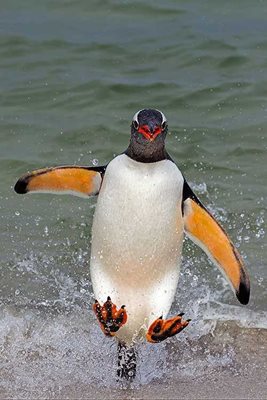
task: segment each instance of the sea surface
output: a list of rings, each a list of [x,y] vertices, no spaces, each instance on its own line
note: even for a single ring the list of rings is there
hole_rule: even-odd
[[[160,0],[42,0],[0,0],[0,307],[0,398],[25,399],[110,398],[114,399],[231,398],[253,399],[267,398],[267,283],[266,211],[267,207],[267,1]],[[124,150],[128,143],[131,118],[136,111],[145,107],[154,107],[163,111],[168,119],[170,132],[167,138],[167,148],[198,195],[226,229],[243,256],[251,277],[251,299],[248,306],[241,306],[224,279],[199,248],[185,240],[181,276],[171,314],[183,311],[193,321],[183,333],[159,345],[141,344],[139,350],[137,378],[130,386],[116,381],[116,343],[102,335],[91,310],[93,296],[89,273],[90,233],[96,198],[86,200],[75,197],[45,195],[19,196],[12,189],[19,175],[37,168],[62,164],[103,165]]]

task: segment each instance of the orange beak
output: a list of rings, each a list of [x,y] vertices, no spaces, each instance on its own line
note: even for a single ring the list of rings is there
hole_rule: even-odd
[[[140,127],[139,125],[138,132],[141,134],[148,140],[150,141],[150,142],[155,140],[155,139],[162,131],[162,130],[160,126],[150,127],[147,125],[141,125]]]

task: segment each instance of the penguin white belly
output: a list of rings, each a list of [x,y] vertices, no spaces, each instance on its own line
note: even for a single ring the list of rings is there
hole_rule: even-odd
[[[183,177],[176,165],[168,160],[144,164],[133,160],[125,155],[120,155],[110,162],[107,168],[99,196],[94,217],[92,232],[91,275],[95,297],[102,303],[110,296],[113,302],[118,306],[125,304],[128,317],[126,325],[121,328],[116,335],[119,339],[129,343],[140,331],[142,327],[146,328],[157,318],[162,315],[166,317],[173,300],[178,281],[183,237],[183,223],[181,207],[183,184]]]

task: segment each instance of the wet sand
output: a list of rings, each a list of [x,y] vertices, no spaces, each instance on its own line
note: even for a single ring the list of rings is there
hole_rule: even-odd
[[[265,399],[267,392],[267,329],[241,328],[232,322],[219,322],[213,332],[201,337],[198,342],[187,343],[189,349],[191,345],[194,355],[188,350],[188,370],[186,374],[180,367],[179,359],[182,355],[182,363],[185,363],[185,354],[178,347],[182,345],[177,341],[169,341],[166,345],[167,353],[169,357],[168,368],[161,378],[154,379],[148,384],[141,384],[137,381],[130,384],[126,383],[114,383],[105,387],[100,376],[98,383],[90,384],[79,382],[75,385],[61,387],[58,381],[58,390],[47,391],[43,394],[40,386],[29,392],[24,391],[21,398],[17,389],[15,393],[1,391],[1,399],[13,398],[41,399],[45,398],[56,399],[167,399]],[[232,361],[222,365],[221,360],[225,354],[231,354]],[[202,359],[205,364],[205,369],[195,369],[190,366],[198,365]],[[205,352],[206,348],[211,359],[210,368],[206,361]],[[214,359],[218,359],[218,367],[214,364]]]
[[[113,390],[98,387],[71,388],[61,393],[61,398],[78,399],[83,399],[87,398],[94,399],[204,399],[267,399],[267,330],[261,329],[241,329],[234,324],[228,323],[219,323],[213,334],[201,338],[202,345],[209,342],[210,351],[216,351],[217,346],[230,345],[234,345],[235,355],[234,364],[229,367],[207,370],[204,375],[194,377],[180,378],[178,372],[162,382],[160,380],[156,380],[147,385],[135,388],[118,386],[118,389]],[[179,363],[178,357],[176,362]]]

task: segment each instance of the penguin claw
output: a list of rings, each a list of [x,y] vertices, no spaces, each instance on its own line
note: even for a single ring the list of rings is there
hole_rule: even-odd
[[[127,315],[126,310],[124,305],[118,310],[115,304],[112,303],[110,296],[108,296],[106,302],[101,306],[97,299],[92,307],[98,321],[103,332],[107,336],[114,336],[119,329],[127,322]]]
[[[182,317],[185,313],[179,313],[176,317],[165,320],[160,317],[151,324],[146,335],[147,341],[151,343],[158,343],[181,332],[189,323],[192,320],[183,320]]]

